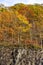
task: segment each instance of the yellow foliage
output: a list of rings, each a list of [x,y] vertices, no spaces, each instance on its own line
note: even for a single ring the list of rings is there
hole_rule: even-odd
[[[19,19],[19,20],[23,21],[20,23],[29,24],[29,22],[26,17],[20,14],[16,11],[16,14]]]
[[[18,13],[18,11],[14,12],[16,13],[16,15],[20,21],[19,22],[21,25],[19,26],[19,30],[22,30],[24,32],[30,31],[29,30],[32,26],[33,25],[29,24],[29,22],[26,17]],[[23,25],[21,24],[25,25],[26,26],[21,26]]]

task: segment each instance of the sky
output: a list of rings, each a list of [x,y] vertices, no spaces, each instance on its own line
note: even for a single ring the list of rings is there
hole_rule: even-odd
[[[43,0],[0,0],[0,4],[4,4],[6,6],[11,6],[18,3],[30,4],[38,3],[39,4],[43,4]]]

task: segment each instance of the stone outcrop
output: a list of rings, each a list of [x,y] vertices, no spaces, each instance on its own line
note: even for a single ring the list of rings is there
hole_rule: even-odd
[[[0,65],[43,65],[43,50],[37,50],[37,51],[26,48],[11,48],[5,47],[1,47],[0,50]]]

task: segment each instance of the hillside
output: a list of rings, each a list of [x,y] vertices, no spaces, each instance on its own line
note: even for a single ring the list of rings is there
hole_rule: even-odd
[[[31,44],[36,46],[41,45],[42,48],[43,42],[43,6],[38,4],[32,5],[27,5],[20,3],[21,4],[17,4],[13,6],[9,7],[4,7],[3,5],[1,6],[0,4],[0,45],[10,45],[21,44],[19,45],[24,44],[26,45],[27,44]]]

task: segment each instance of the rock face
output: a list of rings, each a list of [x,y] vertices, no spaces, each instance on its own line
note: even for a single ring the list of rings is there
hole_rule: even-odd
[[[0,50],[0,65],[43,65],[43,50],[37,50],[37,51],[26,48],[11,48],[5,47],[1,47]]]

